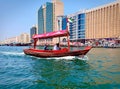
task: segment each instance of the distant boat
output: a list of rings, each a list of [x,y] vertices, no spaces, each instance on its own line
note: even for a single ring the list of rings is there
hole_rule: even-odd
[[[70,50],[70,43],[69,45],[70,42],[68,38],[69,34],[68,30],[59,30],[61,31],[57,31],[48,33],[35,35],[33,36],[34,42],[34,48],[25,49],[23,50],[26,55],[28,55],[44,58],[53,57],[57,57],[72,56],[76,56],[85,55],[89,52],[92,47],[90,46],[86,46],[84,49],[80,50]],[[59,50],[50,50],[36,49],[36,43],[38,39],[44,39],[51,38],[60,37],[64,37],[62,36],[67,36],[68,43],[68,47],[67,48],[63,48]]]

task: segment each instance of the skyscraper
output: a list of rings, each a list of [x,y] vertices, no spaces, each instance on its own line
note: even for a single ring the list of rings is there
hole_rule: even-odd
[[[41,6],[38,11],[38,34],[40,34],[44,33],[44,30],[46,30],[44,26],[45,25],[44,20],[45,22],[45,18],[44,14],[45,10],[44,6]]]
[[[58,30],[58,25],[57,16],[63,15],[64,13],[63,7],[64,9],[63,5],[64,6],[62,2],[60,1],[62,0],[52,0],[52,2],[45,2],[47,3],[43,5],[39,8],[38,13],[38,34],[49,32],[55,31]]]
[[[52,2],[45,2],[47,3],[43,5],[39,8],[38,13],[38,34],[47,33],[47,32],[51,32],[59,30],[58,21],[57,16],[63,15],[64,13],[64,6],[62,2],[60,1],[62,0],[52,0]]]

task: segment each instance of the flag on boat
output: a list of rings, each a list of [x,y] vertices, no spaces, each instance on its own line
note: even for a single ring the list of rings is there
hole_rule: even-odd
[[[68,18],[68,22],[72,23],[73,21],[73,19],[72,18]]]

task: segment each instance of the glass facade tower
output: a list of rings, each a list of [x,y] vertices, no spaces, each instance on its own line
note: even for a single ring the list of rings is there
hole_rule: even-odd
[[[67,27],[67,17],[64,17],[62,20],[62,30],[65,30]]]
[[[41,34],[55,31],[59,30],[58,25],[57,17],[63,15],[64,10],[63,9],[63,2],[62,4],[61,0],[52,0],[52,2],[47,2],[43,5],[42,5],[38,11],[38,34]],[[57,38],[53,38],[51,43],[57,43],[58,39]],[[44,41],[39,42],[41,43]],[[46,42],[45,40],[44,43]]]
[[[38,11],[38,34],[42,34],[44,31],[44,16],[43,15],[44,11],[42,5]]]
[[[85,39],[85,13],[81,13],[83,14],[78,14],[78,32],[77,30],[78,39]]]
[[[51,3],[47,2],[46,5],[46,32],[52,32],[53,30],[53,3]]]
[[[73,15],[75,16],[69,17],[69,18],[73,19],[73,22],[70,22],[69,25],[70,38],[70,40],[76,40],[78,36],[77,35],[77,29],[78,31],[77,26],[77,15]]]
[[[72,18],[73,20],[73,22],[71,23],[69,23],[69,28],[70,36],[70,40],[76,40],[85,39],[85,13],[74,13],[76,14],[69,15],[68,18]]]

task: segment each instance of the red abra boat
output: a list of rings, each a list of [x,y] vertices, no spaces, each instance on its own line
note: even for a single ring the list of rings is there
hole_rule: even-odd
[[[29,55],[43,58],[54,57],[58,57],[71,56],[75,56],[86,55],[92,47],[90,46],[85,47],[83,50],[70,50],[70,45],[69,44],[70,42],[68,38],[69,34],[70,33],[66,30],[61,30],[59,31],[51,32],[49,33],[41,34],[33,36],[34,42],[34,48],[24,49],[24,53],[27,55]],[[62,36],[67,36],[68,44],[68,48],[63,48],[60,50],[42,50],[36,49],[36,44],[38,39],[55,38],[53,37],[64,37]]]

